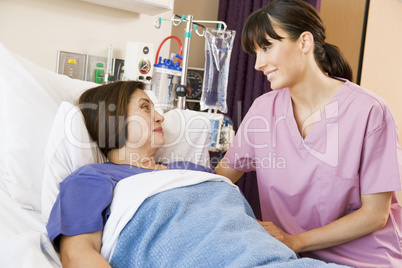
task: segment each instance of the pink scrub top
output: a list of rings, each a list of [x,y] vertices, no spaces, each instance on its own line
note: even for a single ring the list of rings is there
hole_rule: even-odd
[[[344,85],[336,94],[316,120],[306,120],[305,128],[309,124],[314,123],[304,140],[301,136],[294,117],[291,99],[288,89],[277,90],[265,94],[256,99],[241,124],[234,140],[225,156],[225,160],[231,167],[244,172],[256,170],[263,221],[270,221],[289,234],[297,234],[326,225],[346,215],[355,211],[361,207],[360,195],[401,190],[402,155],[394,119],[388,107],[381,98],[351,82],[346,81]],[[300,255],[355,267],[402,267],[402,209],[393,193],[390,215],[385,227],[368,235],[347,243],[325,249],[303,253]]]

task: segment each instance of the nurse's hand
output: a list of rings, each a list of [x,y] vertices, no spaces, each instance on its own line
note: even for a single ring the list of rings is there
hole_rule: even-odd
[[[296,236],[295,236],[288,234],[271,222],[265,222],[257,220],[264,229],[272,236],[281,242],[297,253],[298,253],[297,242]]]
[[[361,195],[361,201],[362,205],[359,209],[336,220],[326,225],[304,232],[294,235],[289,235],[276,226],[271,222],[259,222],[267,232],[277,239],[285,244],[295,252],[297,253],[322,249],[331,247],[351,241],[364,236],[382,228],[388,223],[392,196],[392,192],[374,193],[373,194]]]

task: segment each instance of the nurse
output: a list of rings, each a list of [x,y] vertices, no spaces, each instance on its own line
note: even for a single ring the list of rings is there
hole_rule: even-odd
[[[402,267],[402,210],[396,199],[395,191],[401,190],[402,156],[394,119],[386,103],[373,93],[349,81],[352,77],[351,69],[336,47],[325,42],[325,32],[323,24],[315,9],[301,0],[275,0],[269,4],[251,14],[244,26],[242,36],[242,47],[248,54],[256,54],[255,69],[264,73],[271,84],[272,91],[257,98],[243,120],[234,140],[225,156],[215,169],[217,173],[225,176],[236,182],[244,172],[255,170],[257,175],[263,222],[260,223],[269,233],[301,255],[356,267]]]

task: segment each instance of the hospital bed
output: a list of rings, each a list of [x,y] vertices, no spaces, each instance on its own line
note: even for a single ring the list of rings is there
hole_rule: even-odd
[[[0,267],[61,267],[59,259],[48,238],[45,226],[51,208],[58,191],[58,183],[67,175],[84,164],[106,161],[99,150],[90,140],[81,116],[74,103],[82,91],[98,85],[93,83],[69,78],[45,69],[28,60],[9,51],[0,43],[0,186]],[[191,110],[172,110],[165,114],[164,129],[166,146],[158,151],[157,157],[164,162],[185,160],[209,166],[208,141],[209,120],[198,116]]]

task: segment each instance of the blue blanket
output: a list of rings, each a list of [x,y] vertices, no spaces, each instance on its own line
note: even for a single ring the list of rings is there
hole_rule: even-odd
[[[146,199],[122,231],[120,235],[110,263],[114,267],[255,267],[259,266],[280,267],[341,267],[334,264],[328,264],[315,260],[306,258],[298,259],[294,252],[271,236],[258,224],[250,207],[245,199],[235,188],[224,182],[213,182],[209,181],[194,185],[172,189],[152,196]]]

